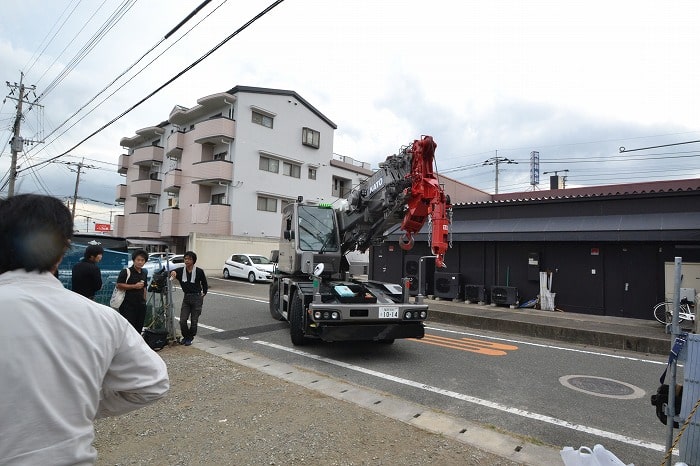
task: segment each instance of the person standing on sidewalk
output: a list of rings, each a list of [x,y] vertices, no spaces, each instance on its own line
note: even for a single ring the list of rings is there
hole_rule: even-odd
[[[132,260],[133,264],[129,269],[129,275],[126,269],[122,269],[117,279],[117,287],[125,291],[125,295],[124,300],[118,311],[124,317],[132,324],[139,334],[142,333],[147,310],[146,299],[146,294],[147,290],[146,285],[148,279],[147,272],[142,269],[148,258],[148,253],[142,249],[138,249],[132,253]]]
[[[184,295],[181,308],[180,321],[180,326],[183,339],[183,344],[189,346],[192,342],[197,332],[197,324],[202,311],[204,297],[207,293],[208,289],[208,284],[206,276],[202,269],[194,266],[197,260],[197,255],[192,251],[187,251],[184,255],[184,267],[174,270],[170,272],[170,277],[178,280],[183,291]],[[186,322],[190,319],[190,325]]]
[[[81,465],[94,464],[98,456],[93,444],[95,434],[93,422],[97,418],[119,415],[145,406],[163,397],[170,388],[166,364],[146,343],[127,321],[112,309],[66,289],[53,275],[73,237],[73,223],[70,210],[57,198],[24,193],[0,201],[0,242],[4,250],[0,257],[0,369],[0,433],[0,465]]]
[[[101,272],[97,264],[102,260],[104,250],[102,246],[95,244],[91,244],[86,247],[83,259],[75,264],[72,269],[72,274],[71,278],[73,291],[94,300],[95,295],[103,286]]]

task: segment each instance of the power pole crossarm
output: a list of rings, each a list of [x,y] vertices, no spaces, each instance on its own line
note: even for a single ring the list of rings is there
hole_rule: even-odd
[[[499,170],[499,163],[513,164],[517,164],[518,162],[512,160],[504,157],[498,157],[496,152],[496,156],[491,158],[484,161],[482,165],[486,166],[487,165],[495,165],[495,194],[498,194],[498,190]]]

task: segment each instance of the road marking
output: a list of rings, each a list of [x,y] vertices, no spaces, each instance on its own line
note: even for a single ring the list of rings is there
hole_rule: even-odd
[[[426,326],[426,329],[455,334],[484,338],[518,344],[550,349],[560,350],[578,353],[612,358],[617,359],[649,363],[659,365],[666,365],[668,361],[657,361],[633,357],[604,353],[600,352],[563,347],[553,345],[530,342],[519,340],[484,335],[435,327]]]
[[[560,383],[564,386],[573,390],[591,395],[617,399],[636,399],[644,397],[646,393],[643,389],[622,381],[608,378],[586,375],[567,375],[559,378]]]
[[[650,442],[579,424],[575,424],[564,420],[504,405],[500,403],[482,399],[403,378],[347,363],[276,344],[264,341],[256,340],[255,343],[340,367],[404,385],[438,394],[459,400],[493,409],[565,428],[598,436],[605,439],[614,440],[634,446],[661,452],[666,452],[665,446],[660,444]],[[674,450],[674,455],[679,453]]]
[[[436,335],[431,335],[427,334],[421,339],[407,339],[411,341],[465,351],[492,356],[502,356],[507,355],[507,351],[514,351],[518,349],[517,346],[468,338],[456,339],[449,338]]]

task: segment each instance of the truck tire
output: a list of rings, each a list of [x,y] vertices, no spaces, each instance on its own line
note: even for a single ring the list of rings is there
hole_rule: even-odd
[[[284,320],[280,307],[279,286],[279,281],[275,281],[270,285],[269,294],[269,307],[270,313],[273,318],[277,320]]]
[[[306,343],[306,339],[304,336],[303,327],[304,329],[303,301],[298,292],[294,296],[289,314],[290,330],[291,342],[296,346],[301,346]]]

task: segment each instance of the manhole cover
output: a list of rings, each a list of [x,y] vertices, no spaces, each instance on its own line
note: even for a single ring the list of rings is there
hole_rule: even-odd
[[[579,375],[560,376],[560,383],[565,386],[571,389],[597,396],[622,399],[634,399],[643,397],[645,394],[644,390],[630,384],[612,379],[600,377]]]

